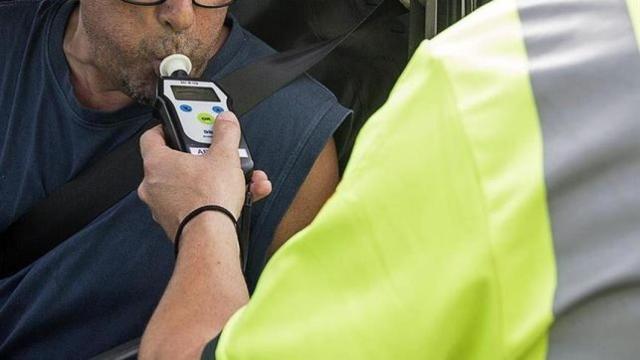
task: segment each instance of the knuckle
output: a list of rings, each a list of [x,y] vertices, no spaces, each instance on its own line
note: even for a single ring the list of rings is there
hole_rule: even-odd
[[[145,131],[140,137],[139,142],[141,149],[145,148],[148,141],[149,135],[149,131]]]
[[[144,181],[138,186],[137,191],[137,193],[139,198],[146,203],[147,201],[147,196],[145,183]]]
[[[146,131],[140,136],[140,140],[138,140],[142,143],[144,143],[148,137],[149,136],[149,132],[148,130]]]
[[[143,164],[143,170],[145,175],[145,179],[153,172],[153,168],[149,163],[148,161],[144,161]]]
[[[146,176],[144,182],[145,186],[145,190],[148,192],[150,188],[154,188],[153,187],[158,185],[159,183],[160,182],[158,177],[156,176],[148,176],[147,178]]]
[[[153,154],[149,154],[149,156],[143,160],[143,168],[145,172],[145,174],[150,173],[154,173],[158,167],[160,167],[163,162],[159,158],[157,155]]]

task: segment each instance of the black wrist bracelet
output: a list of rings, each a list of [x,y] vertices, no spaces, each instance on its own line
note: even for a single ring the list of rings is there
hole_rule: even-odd
[[[216,205],[206,205],[195,209],[192,211],[182,220],[177,229],[174,242],[174,246],[175,256],[178,256],[180,238],[184,228],[188,223],[188,222],[194,218],[198,215],[206,211],[214,211],[222,213],[228,217],[232,222],[237,232],[237,221],[232,213],[224,207]]]

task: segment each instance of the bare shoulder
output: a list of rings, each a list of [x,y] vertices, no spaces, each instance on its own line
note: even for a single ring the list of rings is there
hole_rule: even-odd
[[[268,253],[269,257],[292,236],[305,227],[311,222],[327,200],[334,192],[339,180],[339,174],[336,145],[333,137],[330,137],[323,149],[315,161],[310,171],[280,223],[276,229],[273,240],[269,248]]]

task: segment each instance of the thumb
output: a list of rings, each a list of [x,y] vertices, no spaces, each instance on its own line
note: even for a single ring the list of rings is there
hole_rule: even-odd
[[[210,150],[214,152],[216,148],[225,151],[232,151],[237,152],[240,141],[241,131],[239,122],[236,116],[231,112],[223,112],[216,118],[213,129],[213,135],[212,144]]]

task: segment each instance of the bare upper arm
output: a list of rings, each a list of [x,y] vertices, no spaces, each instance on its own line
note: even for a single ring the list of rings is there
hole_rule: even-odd
[[[293,235],[308,225],[319,211],[325,202],[333,193],[339,181],[339,174],[336,145],[332,136],[327,142],[318,157],[290,206],[276,229],[273,240],[268,250],[268,258]]]

